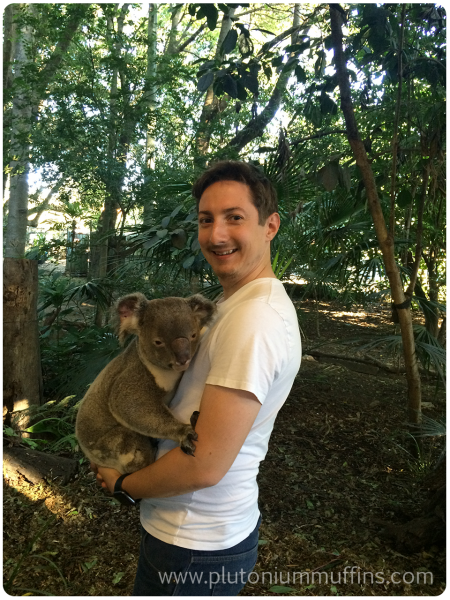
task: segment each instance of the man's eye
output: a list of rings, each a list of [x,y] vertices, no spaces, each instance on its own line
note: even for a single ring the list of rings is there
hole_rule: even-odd
[[[231,218],[233,220],[238,221],[236,220],[240,220],[243,218],[239,215],[232,215]]]
[[[207,224],[212,222],[212,219],[208,218],[201,218],[203,219],[199,219],[199,224]]]

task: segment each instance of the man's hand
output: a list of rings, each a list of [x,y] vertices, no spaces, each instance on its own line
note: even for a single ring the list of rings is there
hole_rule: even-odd
[[[97,483],[103,487],[104,489],[108,489],[113,494],[115,484],[117,480],[121,475],[121,473],[115,469],[104,467],[99,467],[94,463],[90,463],[90,467],[93,472],[96,473],[96,477]]]

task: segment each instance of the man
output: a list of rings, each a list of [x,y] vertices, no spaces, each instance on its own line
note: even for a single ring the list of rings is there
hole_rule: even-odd
[[[223,295],[218,302],[218,318],[204,335],[197,353],[182,380],[170,407],[178,419],[188,423],[193,410],[201,410],[196,427],[198,439],[194,458],[185,454],[168,439],[160,443],[158,461],[122,480],[122,489],[134,498],[141,498],[141,521],[143,528],[140,557],[133,595],[236,595],[245,583],[256,562],[260,518],[256,478],[260,461],[264,459],[276,415],[289,393],[301,361],[301,343],[295,310],[282,285],[276,278],[271,268],[270,245],[280,226],[275,190],[265,176],[254,166],[236,161],[223,161],[209,168],[194,184],[193,192],[198,208],[198,238],[203,253],[223,287]],[[99,467],[97,476],[100,483],[112,491],[119,476],[116,470]]]

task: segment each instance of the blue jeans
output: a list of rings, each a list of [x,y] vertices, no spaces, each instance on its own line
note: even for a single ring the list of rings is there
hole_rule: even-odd
[[[258,532],[261,521],[261,516],[254,530],[245,540],[226,550],[208,551],[192,550],[168,544],[152,536],[142,528],[142,532],[139,561],[132,596],[158,596],[169,595],[192,596],[235,596],[244,586],[256,563],[258,546]]]

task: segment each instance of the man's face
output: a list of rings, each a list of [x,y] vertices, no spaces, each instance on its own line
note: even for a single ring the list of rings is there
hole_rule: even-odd
[[[251,199],[250,188],[245,184],[233,181],[220,181],[209,186],[201,196],[199,204],[199,224],[198,237],[200,246],[204,255],[225,288],[241,287],[261,274],[270,263],[270,242],[278,230],[280,217],[275,213],[269,217],[264,225],[258,224],[258,212]]]

